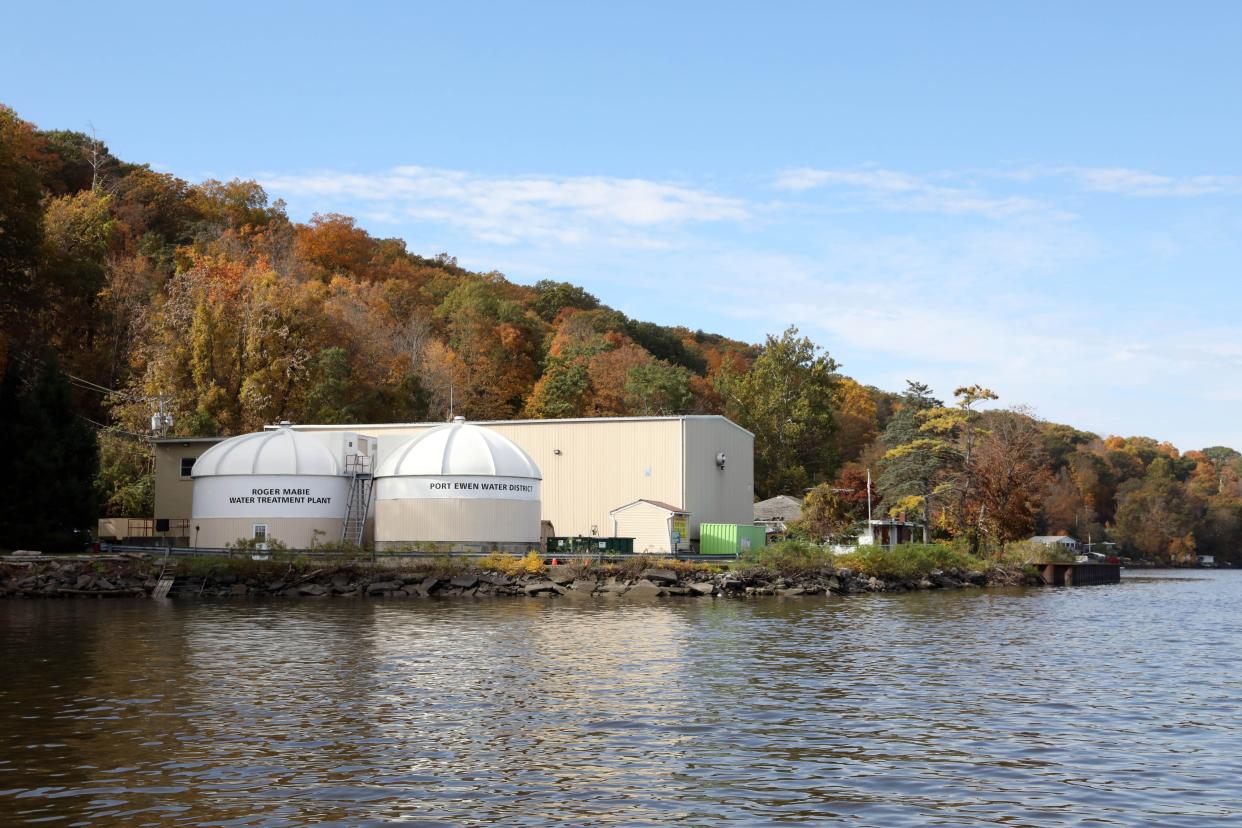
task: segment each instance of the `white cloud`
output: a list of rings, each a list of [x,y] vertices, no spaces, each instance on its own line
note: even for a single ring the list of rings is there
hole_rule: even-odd
[[[1096,192],[1131,196],[1154,197],[1188,197],[1218,194],[1242,194],[1242,177],[1234,176],[1204,175],[1177,178],[1145,171],[1119,167],[1087,168],[1080,167],[1067,170],[1087,189]]]
[[[774,181],[777,188],[794,192],[801,192],[821,188],[832,188],[843,191],[867,205],[888,211],[930,213],[952,216],[974,215],[994,219],[1040,213],[1065,218],[1066,213],[1055,214],[1041,201],[1019,196],[995,196],[973,187],[947,186],[914,175],[884,169],[832,170],[809,168],[797,168],[781,172]]]
[[[648,180],[590,176],[491,176],[416,166],[401,166],[381,173],[361,174],[328,171],[302,175],[267,175],[260,178],[262,184],[275,193],[312,199],[321,207],[326,202],[365,203],[367,211],[392,221],[403,218],[455,226],[484,241],[505,245],[525,241],[576,244],[602,240],[649,245],[655,243],[648,235],[691,223],[746,221],[749,213],[744,201],[693,187]]]

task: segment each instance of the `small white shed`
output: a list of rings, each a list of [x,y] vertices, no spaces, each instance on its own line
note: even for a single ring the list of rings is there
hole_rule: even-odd
[[[666,554],[689,550],[688,526],[690,513],[683,509],[660,501],[639,499],[610,511],[614,537],[630,537],[634,539],[633,549],[635,553]]]
[[[1045,546],[1054,547],[1077,554],[1082,550],[1082,544],[1073,537],[1061,535],[1063,536],[1035,536],[1029,539],[1029,542],[1040,544]]]

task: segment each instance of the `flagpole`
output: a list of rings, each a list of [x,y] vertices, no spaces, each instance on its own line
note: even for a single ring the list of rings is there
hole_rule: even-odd
[[[867,469],[867,480],[866,484],[867,488],[868,527],[868,531],[871,532],[872,512],[871,487],[871,476],[869,466]]]

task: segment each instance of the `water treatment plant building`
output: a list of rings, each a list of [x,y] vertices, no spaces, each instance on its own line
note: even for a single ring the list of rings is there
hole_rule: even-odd
[[[678,416],[472,422],[515,444],[539,472],[540,515],[556,535],[604,538],[625,533],[613,512],[640,500],[667,504],[678,512],[667,544],[655,539],[637,551],[665,552],[697,545],[700,523],[750,524],[753,519],[754,435],[720,415]],[[163,438],[155,440],[155,518],[170,538],[192,541],[193,468],[197,458],[223,439],[211,438]],[[297,433],[338,442],[348,433],[374,440],[377,471],[411,439],[446,425],[440,422],[331,425],[302,424],[291,427]],[[375,501],[371,511],[371,526],[375,517]]]

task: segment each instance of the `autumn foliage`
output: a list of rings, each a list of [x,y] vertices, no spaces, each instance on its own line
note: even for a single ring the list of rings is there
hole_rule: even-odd
[[[375,238],[348,216],[327,212],[298,223],[254,181],[189,181],[115,158],[97,139],[77,132],[42,131],[0,105],[0,366],[35,365],[49,349],[72,385],[74,415],[95,429],[99,448],[98,499],[109,514],[150,512],[150,465],[142,441],[157,410],[170,416],[172,435],[233,435],[280,420],[328,422],[435,421],[454,413],[477,419],[720,413],[755,433],[756,497],[813,492],[807,525],[818,538],[834,535],[866,515],[868,470],[872,472],[874,510],[924,518],[936,538],[962,537],[979,549],[1038,532],[1107,538],[1143,557],[1185,562],[1197,552],[1228,556],[1242,545],[1242,457],[1222,446],[1184,454],[1151,438],[1103,438],[992,406],[986,388],[966,387],[947,405],[917,384],[897,395],[850,380],[825,350],[782,321],[761,345],[630,319],[574,284],[551,280],[519,285],[498,272],[468,272],[450,256],[413,253],[402,239]]]

